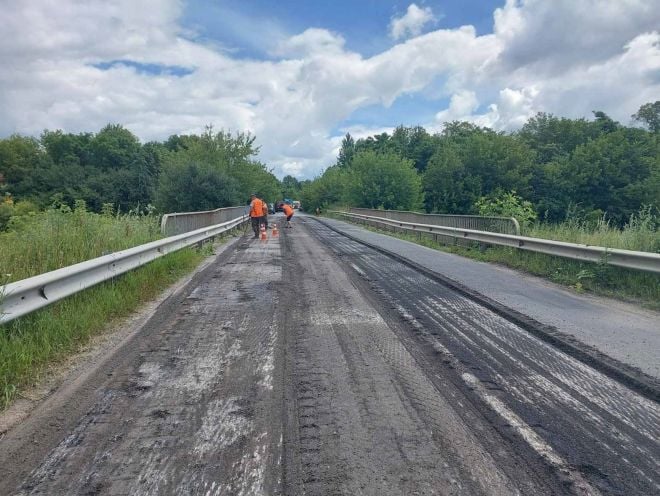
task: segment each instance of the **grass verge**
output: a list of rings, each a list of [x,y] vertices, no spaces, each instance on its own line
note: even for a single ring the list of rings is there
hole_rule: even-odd
[[[46,308],[20,318],[0,327],[0,409],[6,408],[23,388],[37,381],[48,366],[79,350],[90,338],[114,322],[126,317],[142,304],[152,299],[167,287],[198,265],[205,255],[198,250],[187,248],[158,259],[145,266],[71,296]]]
[[[419,233],[418,234],[396,233],[386,230],[358,224],[366,229],[409,241],[434,249],[459,255],[484,262],[497,263],[541,277],[571,288],[579,293],[585,292],[611,297],[638,304],[654,310],[660,310],[660,275],[597,263],[582,262],[564,258],[505,247],[481,245],[477,243],[469,247],[454,245],[448,245],[438,242],[430,235]],[[564,232],[564,240],[569,241],[570,233]],[[349,220],[340,216],[330,216],[343,221]],[[566,232],[566,227],[554,229],[554,232],[562,228]],[[549,232],[545,230],[534,233]]]

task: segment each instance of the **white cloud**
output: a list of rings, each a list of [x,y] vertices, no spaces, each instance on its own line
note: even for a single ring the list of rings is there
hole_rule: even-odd
[[[411,27],[401,31],[413,36],[368,59],[348,49],[342,35],[319,28],[311,28],[273,44],[272,60],[241,59],[217,47],[189,40],[180,24],[183,3],[177,0],[79,2],[74,0],[17,2],[13,8],[0,10],[3,39],[0,49],[0,137],[16,132],[37,135],[45,128],[74,132],[95,131],[110,121],[124,124],[144,140],[163,139],[174,133],[200,132],[209,122],[220,128],[254,132],[262,151],[260,157],[281,176],[287,173],[309,178],[332,163],[346,130],[359,137],[380,130],[381,126],[357,126],[335,131],[356,109],[371,105],[389,106],[400,96],[425,92],[433,85],[437,97],[451,98],[447,109],[438,108],[433,128],[448,120],[461,119],[501,129],[514,129],[539,110],[574,117],[590,115],[591,110],[604,110],[614,118],[626,121],[641,104],[658,99],[660,92],[660,36],[651,26],[660,26],[660,9],[650,9],[651,1],[633,0],[509,1],[494,13],[494,33],[478,37],[473,26],[437,30],[422,34]],[[156,74],[118,63],[104,70],[94,66],[119,60],[186,68],[192,72],[181,77],[166,71]],[[409,125],[419,122],[411,115]]]
[[[475,92],[468,90],[462,90],[451,96],[449,108],[439,112],[436,115],[436,120],[440,122],[450,122],[456,120],[462,120],[472,115],[472,113],[478,109],[479,105]]]
[[[314,28],[309,28],[302,33],[291,37],[280,42],[278,49],[274,52],[276,55],[294,57],[303,57],[313,55],[341,54],[345,41],[340,35],[332,33],[324,29]]]
[[[538,94],[538,90],[533,87],[518,90],[506,88],[499,91],[497,102],[489,104],[486,112],[481,114],[475,113],[480,106],[475,93],[471,91],[462,91],[451,96],[449,108],[437,113],[434,123],[429,126],[435,130],[441,130],[443,123],[454,121],[467,121],[483,127],[489,127],[499,130],[512,130],[520,127],[531,117],[536,113],[534,99]]]
[[[436,20],[430,7],[419,8],[414,2],[408,6],[406,14],[398,18],[393,18],[390,24],[390,35],[393,39],[398,40],[410,36],[418,36],[426,24],[430,23]]]
[[[624,46],[641,33],[657,30],[660,25],[660,4],[655,0],[540,0],[507,0],[505,6],[494,11],[494,28],[496,35],[503,43],[501,56],[502,70],[522,69],[534,71],[539,77],[575,66],[587,67],[592,64],[602,62],[619,54]]]

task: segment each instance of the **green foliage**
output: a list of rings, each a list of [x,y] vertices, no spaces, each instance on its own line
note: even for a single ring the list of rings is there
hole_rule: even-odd
[[[354,205],[381,205],[407,202],[392,201],[391,197],[373,198],[373,191],[366,190],[363,199],[360,183],[355,181],[355,157],[364,152],[385,156],[394,156],[411,161],[422,176],[422,192],[425,211],[454,214],[478,214],[477,202],[484,197],[493,199],[513,190],[532,205],[530,209],[517,212],[531,221],[531,211],[537,212],[542,220],[559,223],[569,216],[577,216],[593,223],[604,217],[616,227],[623,227],[627,220],[644,205],[660,208],[660,133],[623,126],[601,111],[595,111],[593,120],[560,118],[542,112],[531,118],[517,133],[501,133],[466,122],[446,122],[441,133],[432,135],[420,127],[398,127],[391,135],[384,133],[355,141],[349,134],[344,138],[335,169],[331,167],[303,190],[310,207],[343,202]],[[653,131],[660,102],[645,104],[634,117]]]
[[[0,139],[0,196],[10,192],[17,201],[29,200],[42,209],[51,204],[54,195],[71,207],[76,199],[83,199],[91,211],[100,212],[104,204],[112,204],[118,212],[141,210],[154,203],[164,211],[206,208],[245,202],[253,191],[270,203],[285,196],[307,198],[305,209],[340,202],[359,204],[411,204],[408,198],[396,199],[386,187],[383,198],[360,198],[353,180],[369,174],[353,161],[365,151],[384,157],[398,157],[403,171],[410,162],[423,179],[413,205],[423,196],[425,211],[458,214],[475,213],[477,200],[514,190],[531,204],[542,220],[560,223],[569,213],[594,222],[604,216],[619,228],[643,205],[660,206],[660,102],[643,104],[633,118],[650,130],[624,126],[597,110],[592,120],[561,118],[541,113],[532,118],[517,133],[500,133],[465,122],[448,122],[440,133],[432,135],[421,127],[398,127],[392,132],[355,140],[349,133],[343,139],[336,165],[308,184],[289,176],[281,184],[267,167],[256,160],[255,138],[247,133],[214,132],[210,126],[201,135],[174,135],[162,143],[141,143],[131,132],[119,125],[108,125],[96,133],[75,134],[46,130],[39,139],[16,136]],[[0,227],[9,223],[10,207],[0,207]],[[371,195],[381,187],[373,177],[365,194]],[[393,177],[395,167],[387,173]]]
[[[454,129],[451,125],[446,128],[446,134],[430,161],[423,181],[427,211],[445,213],[474,213],[474,205],[480,197],[494,194],[507,190],[516,190],[525,195],[530,193],[530,180],[533,167],[534,154],[529,147],[514,137],[479,128],[467,128]]]
[[[660,133],[660,101],[656,101],[652,103],[647,103],[641,106],[637,113],[633,114],[633,119],[645,125],[651,132]]]
[[[185,165],[177,163],[171,163],[165,165],[160,177],[156,200],[156,207],[163,212],[186,212],[210,210],[240,204],[237,181],[230,177],[223,171],[205,164],[190,163]]]
[[[390,149],[402,157],[412,160],[415,168],[421,173],[426,170],[429,161],[435,150],[435,145],[432,137],[422,126],[410,127],[398,126],[394,131],[389,141],[390,145]]]
[[[345,191],[346,175],[338,166],[334,166],[327,169],[321,176],[310,182],[303,185],[301,196],[305,211],[312,212],[319,208],[324,210],[329,206],[335,205],[343,202],[343,196]]]
[[[140,143],[136,136],[122,126],[110,124],[95,134],[89,133],[73,134],[60,131],[45,131],[39,139],[14,136],[0,140],[0,196],[9,191],[18,200],[30,200],[43,209],[49,206],[55,194],[60,202],[73,207],[75,199],[83,199],[91,211],[100,212],[104,204],[112,204],[117,211],[143,210],[154,202],[166,212],[182,209],[216,208],[244,202],[252,191],[257,191],[263,198],[273,201],[281,196],[280,183],[264,165],[254,159],[259,149],[254,145],[255,137],[244,133],[214,132],[210,126],[200,135],[172,136],[163,143]],[[7,224],[7,208],[3,207],[0,223]]]
[[[161,237],[158,217],[138,215],[100,215],[88,211],[84,201],[78,201],[74,209],[56,200],[53,207],[42,212],[12,217],[7,232],[0,233],[0,274],[11,274],[8,282],[22,279],[70,265],[116,251],[143,244]]]
[[[265,201],[273,201],[281,196],[280,183],[265,166],[254,159],[259,149],[254,145],[255,137],[245,133],[214,132],[212,127],[208,127],[201,136],[185,136],[171,137],[162,156],[163,167],[156,196],[156,205],[163,212],[206,210],[245,203],[252,192],[257,192]]]
[[[496,216],[513,217],[518,221],[521,226],[526,226],[537,219],[537,215],[533,208],[532,203],[519,197],[515,191],[506,192],[486,197],[482,197],[474,204],[479,214],[485,216]]]
[[[624,128],[608,133],[577,147],[569,159],[557,165],[559,174],[564,177],[560,184],[562,192],[555,184],[555,192],[552,191],[552,184],[548,184],[547,198],[553,198],[558,192],[579,203],[580,209],[586,212],[597,211],[605,214],[617,224],[621,225],[644,204],[657,204],[660,199],[660,142],[657,136],[638,129]]]
[[[598,136],[598,130],[594,124],[584,119],[575,119],[559,118],[547,113],[539,113],[534,117],[529,119],[516,135],[519,139],[536,152],[536,160],[542,164],[548,163],[562,158],[569,157],[576,147]]]
[[[282,186],[282,194],[281,198],[299,199],[301,195],[302,186],[298,180],[294,176],[288,175],[283,178],[281,182]]]
[[[131,314],[139,305],[152,299],[166,287],[197,265],[204,256],[189,247],[158,259],[145,266],[82,292],[0,327],[0,410],[8,405],[21,390],[47,371],[48,364],[63,358],[68,354],[80,349],[92,335],[97,334],[114,322]],[[121,236],[126,227],[120,221],[117,225],[117,236]]]
[[[39,141],[33,138],[13,135],[4,139],[0,139],[0,195],[4,196],[5,193],[11,193],[16,199],[32,199],[40,184],[39,171],[49,163],[48,156],[41,147]]]
[[[33,203],[29,201],[20,201],[16,203],[12,201],[4,201],[0,203],[0,232],[6,230],[11,223],[16,224],[22,221],[24,217],[27,217],[36,214],[38,207]]]
[[[339,152],[337,161],[337,165],[339,168],[346,169],[350,166],[353,156],[355,153],[355,142],[350,133],[347,133],[343,139],[341,145]]]
[[[361,207],[408,210],[418,208],[420,204],[420,198],[421,180],[414,167],[412,161],[404,159],[394,153],[378,153],[371,151],[362,151],[355,154],[348,172],[345,191],[347,200],[353,205]]]

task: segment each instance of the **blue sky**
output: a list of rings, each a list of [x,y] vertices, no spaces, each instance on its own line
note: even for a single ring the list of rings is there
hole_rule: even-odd
[[[248,2],[237,0],[194,0],[187,2],[182,22],[188,28],[195,33],[194,39],[217,43],[237,56],[258,59],[272,59],[272,40],[302,32],[311,26],[331,30],[345,38],[347,49],[368,57],[381,53],[397,43],[388,35],[388,25],[393,18],[404,15],[411,2],[406,1],[358,0],[316,1],[294,0],[273,1],[263,0]],[[449,104],[449,98],[436,96],[427,91],[423,94],[410,94],[401,96],[389,106],[376,104],[358,109],[332,129],[334,134],[341,133],[342,129],[357,126],[373,128],[423,124],[432,120],[435,113],[434,108]],[[431,9],[436,19],[429,24],[436,29],[451,29],[466,25],[473,25],[479,35],[493,32],[493,11],[504,4],[504,0],[464,0],[460,1],[431,1],[419,2],[419,6]],[[254,29],[263,31],[263,36],[253,36]]]
[[[293,35],[311,27],[319,27],[342,34],[346,40],[346,47],[367,57],[376,54],[392,46],[394,41],[388,36],[387,26],[392,18],[403,15],[411,1],[360,0],[312,1],[298,0],[260,0],[247,2],[243,0],[192,0],[186,3],[183,19],[183,24],[197,32],[200,38],[219,42],[242,56],[261,58],[268,57],[268,47],[261,44],[262,39],[249,32],[248,25],[264,26],[274,34]],[[467,24],[475,26],[479,35],[489,33],[493,31],[493,11],[504,4],[504,0],[482,0],[436,1],[419,2],[419,6],[431,8],[438,20],[433,25],[437,28],[455,28]]]
[[[660,98],[660,11],[655,0],[362,0],[311,1],[219,0],[60,0],[36,2],[15,2],[0,11],[2,29],[0,93],[0,137],[16,133],[38,136],[44,129],[61,129],[68,132],[96,132],[109,122],[124,125],[144,141],[165,139],[172,134],[200,133],[208,123],[220,129],[253,133],[261,149],[259,158],[280,177],[290,173],[299,178],[312,178],[334,162],[344,133],[360,137],[391,130],[398,125],[423,125],[431,132],[440,132],[447,121],[463,120],[502,131],[515,131],[539,111],[569,117],[591,117],[592,110],[601,110],[626,124],[640,105]]]

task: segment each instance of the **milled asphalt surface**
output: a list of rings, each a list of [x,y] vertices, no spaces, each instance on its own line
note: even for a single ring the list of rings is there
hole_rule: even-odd
[[[378,246],[404,257],[426,268],[456,281],[508,307],[565,333],[615,359],[632,366],[655,378],[660,378],[660,313],[648,310],[608,298],[578,294],[556,284],[501,266],[475,261],[456,255],[435,250],[383,234],[376,233],[347,222],[324,218],[323,222],[356,238]]]
[[[244,236],[162,302],[145,322],[103,360],[80,372],[0,439],[0,494],[60,494],[357,495],[649,495],[660,491],[660,408],[659,403],[557,348],[429,272],[342,235],[341,230],[371,238],[369,242],[412,258],[421,247],[338,223],[337,232],[313,218],[297,215],[292,229],[269,233],[263,241]],[[485,293],[483,280],[491,267],[450,256],[443,267],[474,264],[476,282],[452,277]],[[519,282],[518,291],[530,299],[532,290]],[[507,280],[489,275],[493,285]]]
[[[163,494],[248,495],[406,495],[479,496],[599,494],[578,472],[573,474],[538,455],[539,448],[517,434],[474,395],[472,383],[466,387],[453,367],[417,346],[409,321],[388,311],[379,294],[363,287],[345,261],[321,244],[317,235],[299,219],[294,228],[260,241],[245,236],[161,304],[141,329],[73,383],[65,399],[60,391],[0,439],[0,494],[152,495]]]
[[[388,324],[393,325],[399,315],[412,325],[399,335],[406,346],[428,356],[430,369],[427,378],[445,372],[448,367],[505,422],[504,432],[516,431],[541,456],[560,473],[568,473],[574,481],[574,492],[586,494],[609,494],[642,495],[655,494],[660,487],[657,469],[660,433],[660,410],[657,402],[643,397],[623,384],[541,340],[537,336],[434,277],[375,249],[353,240],[315,220],[305,218],[305,225],[320,242],[335,253],[346,269],[356,274],[352,281],[366,295],[379,295],[373,301]]]

